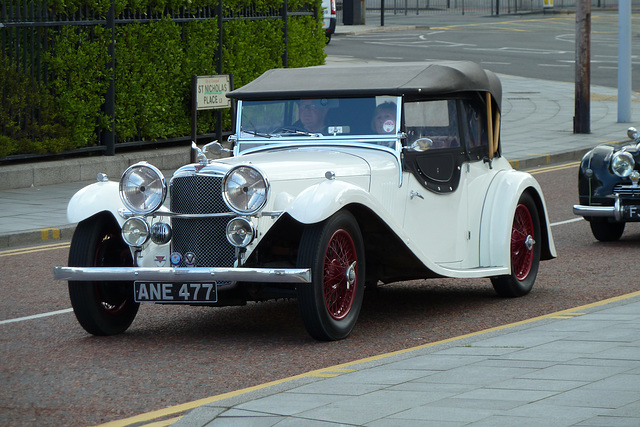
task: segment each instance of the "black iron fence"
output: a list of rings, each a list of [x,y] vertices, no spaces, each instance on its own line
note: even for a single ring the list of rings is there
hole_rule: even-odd
[[[490,16],[495,15],[524,13],[542,11],[546,9],[575,9],[576,3],[580,0],[384,0],[384,8],[381,0],[337,0],[337,22],[344,22],[344,9],[350,6],[350,1],[363,2],[366,15],[365,22],[380,22],[380,14],[382,10],[385,15],[408,15],[433,14],[486,15]],[[617,9],[618,0],[591,0],[592,8],[609,9]],[[640,5],[640,1],[633,0],[634,4]]]
[[[290,11],[285,0],[280,7],[256,6],[252,3],[249,7],[233,8],[225,6],[221,0],[204,0],[198,4],[210,2],[209,6],[193,7],[161,8],[149,6],[142,10],[118,9],[122,3],[111,0],[94,1],[92,7],[78,7],[70,11],[64,2],[52,0],[2,0],[0,15],[0,95],[3,107],[0,111],[0,144],[17,144],[8,139],[7,134],[21,135],[23,141],[34,139],[33,130],[53,133],[56,123],[42,124],[46,121],[44,103],[50,103],[52,99],[37,99],[54,79],[55,73],[50,64],[61,49],[78,49],[79,53],[84,45],[99,41],[96,52],[86,55],[87,61],[104,62],[99,81],[83,83],[98,85],[103,88],[102,113],[94,119],[94,126],[88,128],[87,132],[99,135],[97,143],[85,148],[65,150],[65,153],[95,151],[110,155],[114,154],[116,146],[129,148],[143,145],[188,140],[189,136],[151,141],[135,140],[135,138],[120,139],[115,128],[114,111],[116,110],[114,84],[116,64],[114,50],[116,42],[116,29],[131,24],[144,24],[168,20],[181,26],[196,22],[217,22],[217,49],[209,54],[215,58],[216,73],[223,73],[223,23],[234,21],[278,20],[282,22],[281,41],[270,40],[282,45],[281,66],[287,67],[289,60],[287,22],[294,17],[309,16],[318,21],[318,10],[313,0],[296,2],[296,10]],[[4,155],[0,149],[0,164],[9,161],[43,157],[51,153]],[[72,43],[56,44],[66,37],[65,29],[83,27],[83,33]],[[50,90],[52,98],[57,96],[54,87]],[[205,136],[214,136],[218,133],[213,132]],[[39,151],[48,151],[46,146]]]

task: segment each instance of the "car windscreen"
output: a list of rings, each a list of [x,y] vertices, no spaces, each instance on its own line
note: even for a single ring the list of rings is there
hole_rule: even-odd
[[[302,143],[309,138],[311,143],[319,138],[346,143],[356,137],[364,137],[366,141],[389,141],[396,138],[399,131],[400,103],[398,97],[386,96],[360,98],[311,98],[288,100],[267,100],[243,101],[239,103],[238,140],[240,144],[251,146],[294,141]]]

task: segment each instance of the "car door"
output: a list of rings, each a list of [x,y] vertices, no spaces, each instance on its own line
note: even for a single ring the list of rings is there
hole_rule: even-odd
[[[462,140],[460,131],[457,100],[434,100],[404,103],[404,125],[407,136],[406,145],[419,147],[415,149],[405,149],[403,186],[406,198],[404,227],[422,253],[433,262],[456,265],[462,262],[467,251],[469,238],[468,215],[468,181],[466,176],[469,171],[463,165],[466,159],[465,145]]]

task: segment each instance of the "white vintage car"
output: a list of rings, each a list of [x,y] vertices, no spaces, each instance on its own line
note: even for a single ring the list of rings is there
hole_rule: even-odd
[[[68,205],[69,220],[79,223],[72,240],[68,267],[55,267],[55,279],[68,281],[73,309],[82,328],[95,335],[120,334],[130,326],[141,302],[222,306],[279,298],[297,298],[302,319],[309,334],[320,341],[346,338],[356,325],[366,285],[421,278],[489,278],[499,296],[524,296],[533,288],[540,262],[557,256],[541,189],[532,175],[514,170],[501,155],[500,138],[501,84],[495,75],[470,62],[427,62],[398,64],[270,70],[256,80],[228,94],[237,104],[232,156],[210,160],[207,156],[223,149],[217,142],[197,151],[197,161],[178,169],[167,183],[159,169],[143,161],[127,169],[119,182],[97,182],[77,192]]]

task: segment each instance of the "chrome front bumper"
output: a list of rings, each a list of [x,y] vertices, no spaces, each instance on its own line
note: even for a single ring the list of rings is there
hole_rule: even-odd
[[[622,218],[622,211],[614,206],[595,206],[573,205],[573,213],[580,216],[587,217],[608,217],[613,218],[617,221],[620,221]]]
[[[239,282],[277,283],[311,283],[311,269],[239,268],[201,267],[182,268],[148,267],[54,267],[54,280],[83,281],[152,281],[175,282],[220,282],[224,281]]]
[[[603,206],[573,205],[573,214],[585,217],[602,217],[611,218],[618,222],[623,221],[640,221],[640,207],[633,205],[624,206],[621,202],[620,198],[617,194],[613,206]]]

